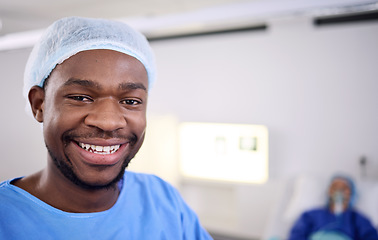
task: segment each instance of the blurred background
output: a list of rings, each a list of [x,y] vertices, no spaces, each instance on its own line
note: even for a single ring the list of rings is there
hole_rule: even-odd
[[[354,177],[366,193],[362,198],[361,209],[369,214],[378,227],[378,207],[374,206],[378,199],[378,78],[378,2],[370,0],[253,0],[142,0],[138,1],[104,0],[27,1],[19,0],[0,0],[0,79],[1,137],[0,180],[26,175],[45,167],[46,153],[40,127],[34,119],[25,113],[25,100],[22,95],[23,73],[26,61],[33,45],[47,26],[57,19],[67,16],[100,17],[124,21],[144,33],[149,40],[156,55],[159,77],[150,94],[148,110],[148,129],[146,141],[141,151],[129,166],[131,170],[157,174],[178,188],[188,203],[198,214],[202,223],[216,239],[284,239],[290,226],[304,206],[302,201],[318,199],[326,180],[336,172],[344,172]],[[304,199],[300,197],[308,188]],[[192,128],[184,130],[189,124]]]

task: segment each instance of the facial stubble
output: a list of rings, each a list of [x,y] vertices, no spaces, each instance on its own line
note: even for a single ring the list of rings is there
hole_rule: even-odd
[[[133,157],[127,157],[124,159],[118,175],[109,182],[105,184],[91,184],[86,182],[79,178],[77,174],[75,172],[72,166],[71,161],[67,155],[68,154],[64,154],[66,160],[60,158],[55,156],[46,143],[46,146],[47,150],[54,164],[57,168],[63,175],[65,177],[70,181],[81,188],[89,190],[95,190],[108,189],[115,188],[118,182],[122,179],[125,172],[125,170],[129,164],[132,158]],[[106,166],[101,166],[102,168],[106,168]]]

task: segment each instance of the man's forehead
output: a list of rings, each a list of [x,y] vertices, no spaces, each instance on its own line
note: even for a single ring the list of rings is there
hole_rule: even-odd
[[[125,66],[133,66],[128,69],[138,69],[142,71],[132,71],[136,75],[128,74],[124,74],[125,79],[129,77],[136,80],[145,79],[146,84],[135,82],[122,82],[117,85],[120,90],[132,90],[141,89],[147,91],[149,83],[148,74],[146,67],[140,60],[126,53],[108,49],[91,49],[77,52],[77,53],[69,57],[59,64],[52,70],[51,75],[57,72],[67,78],[66,82],[60,83],[64,86],[77,85],[95,88],[101,90],[107,83],[103,81],[104,79],[93,77],[82,76],[78,77],[73,76],[76,74],[82,75],[82,73],[93,75],[96,73],[100,75],[104,72],[114,72],[121,69],[125,69]],[[101,68],[100,65],[105,64],[106,62],[109,66],[106,68]]]
[[[148,79],[147,72],[143,64],[137,59],[129,55],[111,50],[98,49],[94,50],[89,50],[80,52],[72,56],[61,63],[53,70],[47,82],[55,82],[56,87],[63,86],[61,87],[78,86],[101,90],[107,87],[116,87],[120,90],[134,90],[139,89],[147,91],[148,87]]]
[[[350,185],[348,181],[346,179],[342,178],[336,178],[332,181],[331,186],[344,186],[344,185],[348,187],[350,187]]]
[[[143,62],[131,55],[121,52],[113,50],[107,49],[91,49],[89,50],[84,50],[80,51],[73,55],[69,57],[56,66],[61,65],[68,61],[72,61],[72,59],[82,58],[86,58],[90,60],[97,61],[101,61],[101,60],[104,56],[121,57],[125,58],[126,59],[131,59],[140,63],[145,69],[146,67],[143,63]]]

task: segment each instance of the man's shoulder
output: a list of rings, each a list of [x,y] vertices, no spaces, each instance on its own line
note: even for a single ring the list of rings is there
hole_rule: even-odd
[[[153,188],[156,190],[155,191],[160,188],[163,189],[168,189],[175,190],[175,189],[172,184],[157,176],[153,174],[136,172],[130,171],[126,171],[124,176],[124,180],[126,184],[133,185],[137,185],[144,188]]]
[[[0,182],[0,190],[3,189],[5,189],[8,181],[10,180],[7,180],[5,181]]]
[[[11,205],[12,206],[18,203],[22,199],[22,190],[11,184],[11,182],[15,179],[10,179],[0,183],[0,209],[4,208],[9,209]]]
[[[329,210],[325,207],[317,207],[315,208],[314,208],[304,211],[302,214],[303,217],[307,217],[311,216],[312,217],[321,215],[322,216],[329,213]]]
[[[12,187],[11,182],[16,179],[15,177],[15,179],[11,179],[0,182],[0,196],[3,195],[4,195],[4,193],[12,190]]]
[[[162,200],[165,199],[170,199],[170,201],[180,201],[181,197],[178,191],[172,184],[153,174],[134,172],[130,171],[126,171],[124,176],[123,189],[127,191],[124,192],[133,192],[135,197],[137,197],[141,194],[144,196],[148,196]],[[130,197],[130,195],[127,196]]]
[[[365,213],[353,207],[353,208],[348,209],[347,213],[349,213],[352,217],[354,219],[358,221],[367,222],[365,221],[370,222],[370,220],[369,216]]]

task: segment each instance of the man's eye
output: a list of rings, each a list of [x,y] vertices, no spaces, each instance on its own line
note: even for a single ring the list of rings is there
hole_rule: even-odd
[[[121,103],[128,105],[137,105],[141,103],[140,101],[133,99],[124,99],[126,100],[122,100]]]
[[[76,101],[85,102],[91,102],[92,100],[91,98],[87,96],[77,95],[71,95],[73,96],[68,96],[68,98]]]

